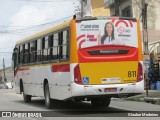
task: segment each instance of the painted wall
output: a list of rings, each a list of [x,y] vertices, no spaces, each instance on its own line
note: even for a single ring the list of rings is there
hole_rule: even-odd
[[[104,9],[104,0],[93,0],[91,1],[92,5],[92,15],[95,16],[110,16],[110,10],[108,9]]]
[[[84,15],[85,16],[110,16],[110,12],[109,8],[105,9],[104,6],[104,0],[87,0],[87,5],[84,4],[84,9],[83,7],[84,13],[83,11]]]
[[[151,30],[160,30],[160,11],[159,13],[160,9],[160,0],[146,0],[146,2],[148,5],[148,13],[147,15],[148,19],[147,17],[148,21],[147,21],[148,23],[148,29]],[[141,0],[137,0],[138,4],[134,1],[136,0],[132,0],[133,12],[133,17],[138,17],[136,18],[142,19],[141,14],[141,8],[142,8],[141,4]]]
[[[8,82],[9,82],[13,81],[14,77],[14,73],[11,67],[9,67],[5,69],[5,73],[7,81]],[[4,82],[4,74],[2,70],[0,73],[1,74],[0,77],[2,77],[2,82]]]

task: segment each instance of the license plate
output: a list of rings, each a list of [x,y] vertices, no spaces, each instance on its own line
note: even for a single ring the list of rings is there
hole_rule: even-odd
[[[117,92],[117,88],[106,88],[105,87],[104,92]]]
[[[121,81],[122,80],[118,77],[116,78],[101,78],[102,83],[116,83]]]

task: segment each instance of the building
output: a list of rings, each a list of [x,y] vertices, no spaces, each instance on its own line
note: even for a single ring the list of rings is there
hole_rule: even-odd
[[[142,8],[144,8],[145,2],[148,6],[147,7],[147,22],[148,36],[149,48],[149,52],[151,52],[153,51],[153,47],[155,50],[155,46],[154,48],[153,45],[157,45],[156,46],[156,50],[159,43],[159,42],[156,41],[160,41],[160,7],[160,1],[158,0],[105,0],[104,2],[105,8],[110,9],[110,15],[113,16],[130,17],[134,17],[140,20],[141,24],[141,31],[142,29]],[[155,41],[158,44],[149,44],[151,43],[155,43]]]
[[[104,6],[104,0],[81,0],[82,14],[81,12],[82,17],[87,16],[110,16],[110,12],[109,8],[105,9]]]
[[[2,81],[2,72],[4,71],[0,70],[0,84],[4,83]]]
[[[106,9],[110,8],[110,15],[113,16],[133,17],[134,17],[141,20],[139,21],[142,21],[142,7],[145,1],[145,0],[104,0],[104,4]],[[153,42],[157,40],[160,40],[160,11],[160,1],[156,0],[146,0],[146,3],[148,4],[147,15],[147,21],[149,33],[149,42]]]
[[[6,69],[5,67],[5,72],[6,82],[12,82],[14,78],[14,73],[12,68],[11,67],[7,67]],[[4,72],[2,68],[0,71],[0,81],[2,84],[5,80],[4,76]]]

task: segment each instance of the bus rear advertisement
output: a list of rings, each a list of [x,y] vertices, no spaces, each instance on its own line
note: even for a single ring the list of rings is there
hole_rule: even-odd
[[[31,97],[36,96],[45,97],[45,103],[47,108],[51,108],[52,100],[66,100],[82,101],[86,100],[91,102],[93,106],[104,107],[108,107],[112,97],[132,96],[143,93],[144,88],[143,67],[142,54],[142,50],[139,21],[133,18],[103,17],[89,17],[91,18],[73,19],[71,20],[31,36],[17,42],[13,54],[13,62],[15,77],[15,85],[16,93],[23,93],[24,101],[27,102],[31,102]]]

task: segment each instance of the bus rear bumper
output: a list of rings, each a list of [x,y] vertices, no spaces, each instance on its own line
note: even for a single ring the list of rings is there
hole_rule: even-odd
[[[74,83],[73,82],[71,86],[72,88],[72,97],[85,96],[107,96],[116,97],[120,97],[127,96],[125,97],[132,96],[138,94],[140,94],[144,92],[144,82],[143,80],[140,82],[134,83],[120,84],[116,84],[100,85],[79,85]]]

